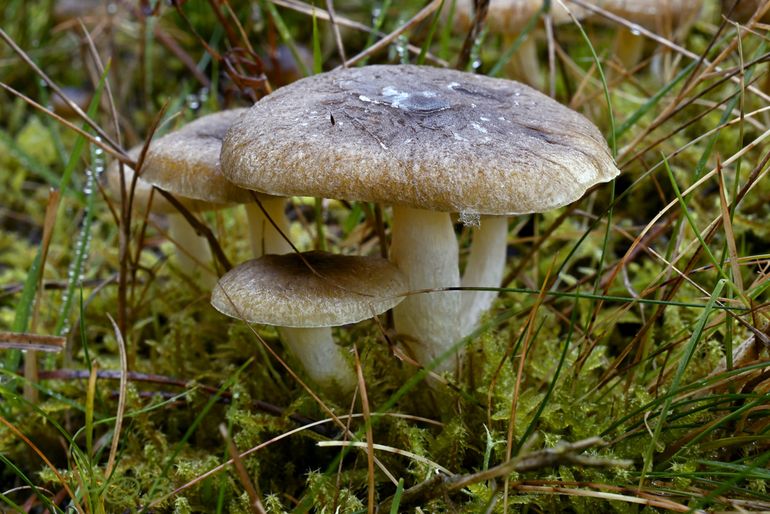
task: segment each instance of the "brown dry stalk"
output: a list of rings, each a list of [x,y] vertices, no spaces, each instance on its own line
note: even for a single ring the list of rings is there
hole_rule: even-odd
[[[599,437],[592,437],[572,443],[562,443],[553,448],[544,449],[518,456],[492,468],[475,473],[463,475],[450,475],[438,474],[404,491],[399,504],[400,508],[413,504],[422,503],[475,484],[508,477],[513,472],[525,472],[560,465],[578,465],[594,467],[627,467],[631,465],[631,461],[604,459],[577,455],[590,447],[604,446],[604,442]],[[380,503],[378,507],[378,512],[387,512],[392,505],[393,496]]]
[[[233,463],[236,473],[250,500],[250,506],[253,512],[257,514],[267,514],[261,501],[259,492],[250,478],[246,469],[239,455],[238,449],[230,436],[226,426],[223,423],[219,425],[219,431],[226,443],[227,449]]]
[[[387,47],[400,35],[421,22],[436,10],[441,4],[443,0],[434,0],[422,9],[409,20],[401,26],[369,47],[354,56],[344,63],[344,67],[351,67],[359,61],[377,53]]]
[[[62,336],[39,335],[31,333],[0,332],[0,349],[6,350],[8,349],[27,350],[31,350],[56,353],[64,349],[66,342],[66,338]]]

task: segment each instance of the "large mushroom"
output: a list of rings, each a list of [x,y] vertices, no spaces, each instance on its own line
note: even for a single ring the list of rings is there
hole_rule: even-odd
[[[391,309],[401,301],[406,290],[406,279],[391,263],[379,257],[345,256],[316,251],[298,254],[270,255],[243,263],[226,273],[214,289],[211,302],[216,309],[226,315],[246,321],[278,327],[281,338],[312,380],[327,391],[348,393],[354,389],[356,382],[355,374],[342,348],[335,344],[330,327],[359,322]]]
[[[612,179],[618,172],[602,135],[586,118],[527,86],[515,82],[444,69],[410,65],[392,66],[383,65],[338,70],[297,81],[260,100],[231,127],[223,142],[221,159],[224,174],[239,186],[277,195],[305,195],[393,204],[391,260],[406,274],[411,292],[460,286],[457,242],[449,212],[481,215],[481,228],[497,255],[470,259],[495,271],[466,270],[466,276],[482,276],[481,283],[463,285],[498,288],[505,258],[506,224],[489,222],[485,215],[506,216],[555,209],[578,199],[592,185]],[[464,295],[468,304],[490,301],[474,292],[433,292],[411,295],[394,310],[397,331],[420,343],[408,345],[420,362],[428,364],[455,344],[465,330],[458,320]],[[457,361],[452,358],[438,369],[452,369]],[[473,247],[472,253],[485,253],[480,244]]]

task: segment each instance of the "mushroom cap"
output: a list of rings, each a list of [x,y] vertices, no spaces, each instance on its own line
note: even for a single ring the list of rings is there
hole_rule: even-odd
[[[224,204],[231,203],[246,203],[252,201],[250,194],[227,181],[220,171],[219,156],[223,137],[230,126],[247,109],[232,109],[204,116],[152,142],[143,164],[142,178],[154,186],[177,195],[204,201]]]
[[[367,319],[392,308],[402,301],[407,290],[406,278],[392,263],[380,257],[348,256],[317,251],[278,255],[270,254],[238,265],[221,277],[212,294],[211,304],[223,314],[249,322],[277,326],[303,328],[337,326]],[[309,269],[303,258],[317,273]]]
[[[654,31],[662,27],[670,27],[676,32],[687,29],[697,16],[702,8],[703,0],[595,0],[596,4],[601,8]]]
[[[491,0],[489,3],[488,12],[485,23],[493,33],[517,34],[525,27],[528,22],[543,6],[543,0]],[[469,29],[474,20],[474,0],[455,0],[454,27],[458,30],[465,31]],[[570,22],[571,18],[566,8],[557,2],[552,2],[550,12],[554,24],[562,24]],[[567,2],[567,8],[579,19],[585,15],[585,10],[574,4]],[[443,10],[448,13],[451,2],[447,1]]]
[[[751,18],[763,4],[765,0],[721,0],[722,13],[726,15],[732,11],[732,13],[729,18],[740,23],[747,23]],[[760,21],[766,22],[770,20],[770,9],[763,16]]]
[[[230,128],[222,145],[222,168],[229,180],[242,187],[280,196],[303,195],[404,205],[427,210],[503,215],[546,211],[576,201],[592,185],[612,179],[619,173],[601,132],[583,116],[531,88],[520,83],[446,69],[409,65],[385,65],[343,69],[303,79],[280,89],[259,101]]]
[[[137,179],[135,188],[133,205],[140,213],[144,213],[150,201],[150,195],[153,189],[153,185],[144,180],[143,176]],[[105,174],[108,192],[113,199],[121,201],[119,161],[115,160],[108,167]],[[217,209],[226,205],[211,203],[180,196],[176,197],[190,212],[198,212]],[[160,194],[156,192],[152,197],[151,212],[164,215],[178,213],[177,209]],[[124,164],[124,178],[127,192],[134,175],[134,169]],[[140,157],[142,145],[129,149],[127,155],[134,161]]]

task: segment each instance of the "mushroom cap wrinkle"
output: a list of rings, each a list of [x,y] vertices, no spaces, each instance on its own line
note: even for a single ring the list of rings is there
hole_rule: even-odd
[[[241,264],[223,275],[212,293],[212,305],[223,314],[250,322],[276,326],[305,328],[338,326],[368,319],[394,307],[403,299],[407,289],[406,278],[389,261],[378,257],[346,256],[314,251],[300,254],[267,255]]]
[[[591,185],[610,180],[619,173],[605,141],[598,129],[585,117],[529,87],[516,82],[445,69],[411,65],[381,65],[337,70],[300,80],[261,99],[232,125],[222,143],[221,166],[228,179],[241,187],[281,196],[305,195],[396,204],[427,210],[503,215],[546,211],[576,201]]]
[[[173,194],[204,201],[225,204],[252,202],[250,193],[230,183],[221,173],[219,159],[222,140],[229,127],[247,109],[232,109],[204,116],[152,142],[143,165],[142,178],[153,185]]]

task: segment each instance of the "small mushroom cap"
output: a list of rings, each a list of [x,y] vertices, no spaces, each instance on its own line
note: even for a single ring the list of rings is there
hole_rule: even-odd
[[[211,304],[223,314],[250,322],[276,326],[305,328],[335,326],[361,321],[392,308],[400,302],[407,290],[406,279],[396,267],[387,260],[377,257],[347,256],[314,251],[301,254],[318,274],[313,273],[298,254],[268,255],[240,264],[221,277],[212,294]]]
[[[492,33],[515,35],[522,31],[529,21],[543,6],[543,0],[490,0],[486,20],[486,24]],[[464,31],[468,30],[473,22],[475,13],[473,0],[455,0],[454,27],[458,30]],[[555,25],[571,22],[571,18],[566,8],[557,2],[551,2],[550,14]],[[585,10],[574,4],[568,2],[567,8],[580,20],[585,14]],[[444,12],[448,13],[451,2],[447,1],[444,5]]]
[[[166,191],[182,196],[210,202],[223,203],[246,203],[252,201],[249,192],[235,186],[225,179],[220,170],[219,156],[223,137],[230,126],[247,109],[233,109],[204,116],[152,142],[143,165],[142,178],[153,185]]]
[[[729,14],[729,19],[742,23],[748,22],[751,18],[764,3],[766,0],[721,0],[722,14],[726,16]],[[765,22],[770,21],[770,10],[767,10],[760,21]]]
[[[396,204],[429,210],[504,215],[545,211],[578,200],[591,185],[612,179],[619,173],[600,131],[587,118],[529,87],[516,82],[445,69],[408,65],[386,65],[343,69],[303,79],[278,90],[258,102],[231,127],[224,140],[221,154],[223,172],[238,186],[280,196],[301,195]]]
[[[679,32],[688,28],[700,12],[703,4],[703,0],[596,0],[595,3],[601,8],[654,31],[669,27],[675,32]]]
[[[133,205],[140,213],[144,213],[150,201],[153,186],[140,177],[136,182]],[[113,199],[120,201],[121,195],[119,161],[114,160],[106,170],[106,180],[108,192]],[[177,198],[190,212],[198,212],[217,209],[226,206],[178,196]],[[152,196],[151,211],[157,214],[173,214],[179,211],[159,193],[155,192]],[[134,168],[123,165],[125,185],[127,194],[134,175]],[[142,146],[140,145],[129,150],[127,154],[134,162],[140,157]]]

